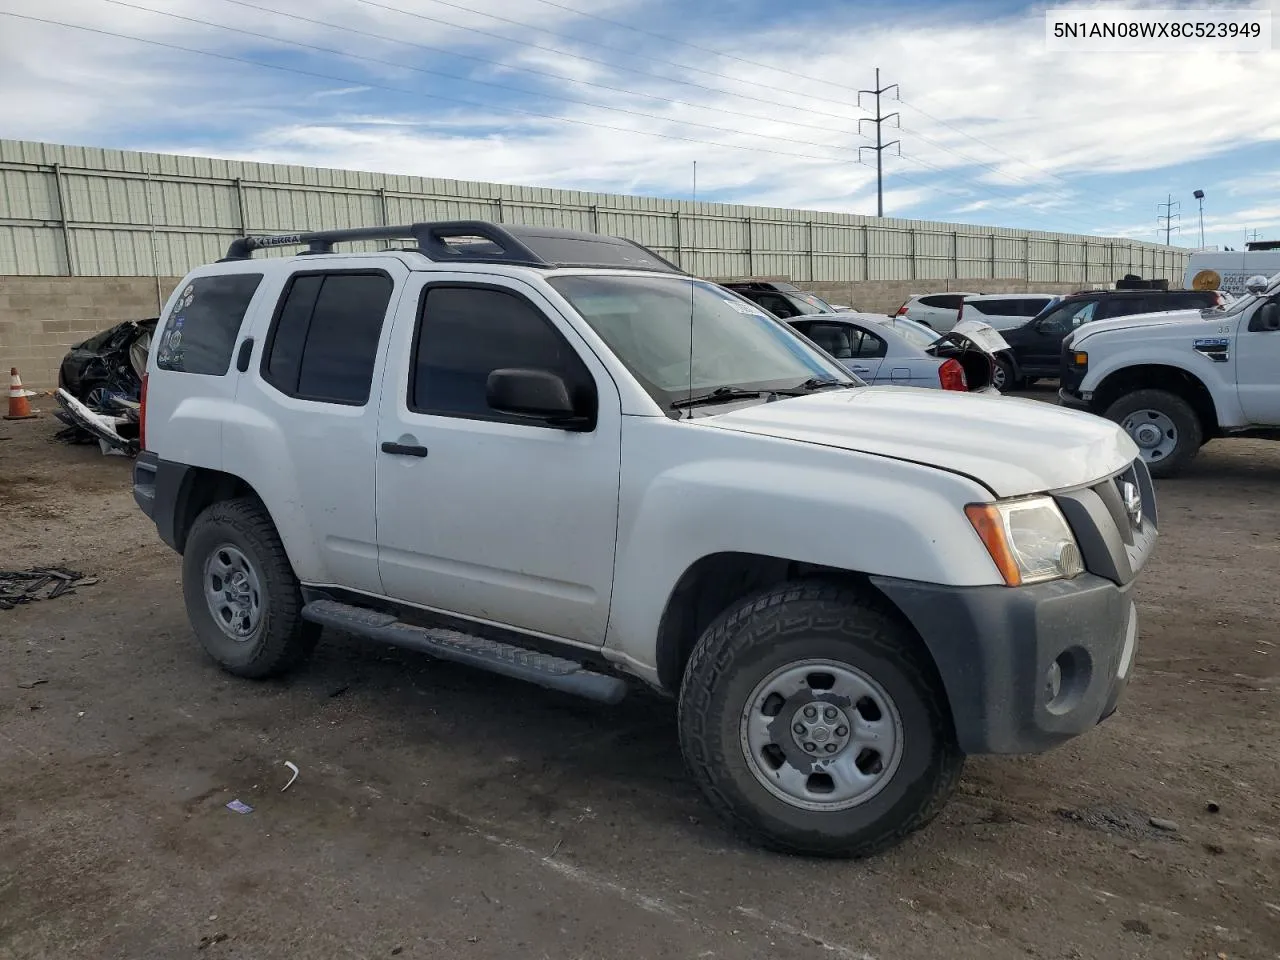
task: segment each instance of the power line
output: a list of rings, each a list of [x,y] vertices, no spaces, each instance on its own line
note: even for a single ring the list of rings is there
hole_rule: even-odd
[[[672,36],[651,31],[550,0],[536,0],[544,5],[625,29],[646,36],[755,67],[766,69],[792,77],[850,92],[857,92],[846,85],[731,54]],[[936,122],[982,145],[1007,158],[1067,184],[1065,179],[1003,150],[947,121],[935,116],[914,103],[902,101],[907,107]],[[949,149],[932,140],[941,149]],[[923,139],[923,135],[908,130]],[[839,101],[827,100],[834,103]]]
[[[317,79],[354,85],[485,110],[493,110],[492,105],[457,97],[452,97],[343,76],[296,68],[149,39],[61,21],[0,10],[0,15],[148,45]],[[667,140],[705,145],[755,153],[828,163],[848,163],[846,158],[792,152],[624,127],[508,106],[503,108],[509,113],[532,118]],[[972,192],[966,193],[938,185],[927,185],[899,173],[904,181],[925,189],[948,193],[961,197],[972,197]],[[904,159],[940,173],[947,173],[944,169],[909,155],[903,155]],[[850,149],[824,144],[813,144],[826,149]],[[293,43],[272,37],[263,37],[274,42]],[[375,60],[398,68],[417,69]],[[663,122],[681,123],[667,118],[656,118]],[[1086,222],[1060,214],[1060,218]],[[992,191],[984,191],[990,196],[997,197]],[[354,56],[339,52],[335,55]],[[736,135],[741,131],[726,131]]]
[[[640,97],[677,105],[765,122],[778,123],[831,133],[831,125],[810,124],[790,119],[783,119],[736,111],[720,106],[712,106],[609,85],[474,55],[362,30],[339,24],[265,7],[243,0],[222,0],[225,2],[256,11],[384,42],[393,43],[501,68],[513,70],[572,84],[586,86],[630,96]],[[652,79],[664,79],[645,74],[641,74]],[[838,117],[843,120],[850,120],[855,118]],[[776,104],[791,109],[790,105]]]
[[[796,96],[802,96],[843,107],[847,106],[846,102],[804,94],[797,94],[755,81],[740,79],[694,66],[644,54],[638,54],[628,49],[559,33],[521,21],[443,0],[426,1],[461,11],[470,15],[478,15],[528,31],[543,33],[575,44],[598,48],[704,75],[741,84]],[[391,6],[374,0],[356,0],[365,5],[487,36],[506,42],[542,50],[605,66],[617,70],[625,70],[651,78],[656,75],[621,67],[614,62],[593,58],[552,47],[456,24],[413,11]],[[705,87],[719,93],[752,99],[756,98],[728,91]],[[792,104],[764,101],[791,109],[805,109]],[[846,116],[827,114],[844,120],[855,119]]]
[[[731,60],[747,65],[770,70],[803,80],[831,85],[853,93],[852,88],[761,62],[756,61],[690,42],[673,36],[657,33],[550,0],[537,0],[541,3],[571,13],[625,29],[646,36]]]
[[[689,120],[683,120],[550,93],[544,93],[398,62],[377,58],[260,33],[249,30],[138,5],[122,0],[103,0],[114,5],[145,12],[293,47],[319,52],[328,55],[402,69],[451,80],[489,87],[526,96],[541,97],[581,106],[679,125],[691,126],[726,134],[750,137],[823,149],[851,151],[851,147],[733,129]]]
[[[743,80],[677,62],[635,53],[618,47],[554,32],[511,18],[485,12],[472,10],[446,0],[427,0],[444,6],[482,15],[491,19],[529,30],[537,31],[578,44],[616,52],[622,52],[634,57],[672,66],[728,81],[780,92],[776,87],[754,81]],[[617,63],[570,52],[529,41],[519,40],[482,30],[453,23],[410,10],[406,10],[373,0],[356,0],[365,5],[474,33],[501,41],[545,51],[653,79],[658,77],[653,74],[618,65]],[[725,95],[754,101],[844,121],[860,119],[795,104],[789,104],[725,90],[674,78],[661,77],[661,79],[698,88]],[[743,59],[638,28],[592,14],[583,14],[593,18],[640,33],[733,59]],[[997,165],[972,158],[917,131],[906,131],[945,152],[950,153],[969,163],[984,167],[995,172],[1001,172]],[[1003,175],[1032,187],[1041,189],[1060,199],[1072,201],[1073,197],[1048,190],[1040,185],[1006,171]],[[807,97],[812,100],[847,107],[847,103],[810,94],[794,93],[790,95]],[[800,78],[855,91],[841,85],[785,70],[781,71]],[[920,108],[909,105],[921,113],[960,132],[958,128],[927,113]],[[583,13],[568,7],[553,3],[553,5],[571,12]],[[767,66],[753,61],[742,60],[757,66]],[[1002,153],[998,148],[990,147]],[[1012,159],[1018,159],[1004,153]]]
[[[858,147],[860,160],[862,150],[873,150],[876,155],[877,205],[877,217],[883,217],[883,170],[882,165],[883,151],[892,146],[897,145],[901,156],[901,140],[895,140],[888,143],[882,143],[882,134],[883,124],[891,119],[897,119],[900,127],[900,114],[896,112],[886,115],[881,111],[881,96],[891,90],[895,91],[895,99],[897,99],[898,84],[894,84],[884,87],[880,86],[880,70],[877,66],[875,70],[875,79],[876,85],[874,90],[862,90],[858,91],[859,107],[861,107],[860,99],[863,94],[874,95],[876,107],[874,118],[870,122],[874,122],[876,129],[875,147]],[[859,131],[863,121],[859,119]]]
[[[114,32],[92,27],[7,11],[0,11],[0,15],[129,41],[196,55],[334,82],[381,90],[492,111],[492,106],[481,102],[388,85],[365,80],[280,65],[232,55],[197,49],[163,41]],[[832,163],[849,163],[847,158],[801,154],[638,129],[621,127],[596,122],[527,110],[511,106],[503,106],[505,111],[533,118],[631,134],[779,156]]]
[[[1057,180],[1069,187],[1070,183],[1063,177],[1016,156],[963,129],[926,111],[915,103],[903,100],[903,105],[979,144],[986,147],[996,153]]]

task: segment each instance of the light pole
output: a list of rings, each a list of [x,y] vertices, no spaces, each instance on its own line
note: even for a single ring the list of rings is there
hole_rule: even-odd
[[[1199,201],[1199,216],[1200,238],[1200,249],[1203,250],[1205,246],[1203,211],[1203,203],[1205,195],[1203,190],[1198,189],[1194,191],[1193,196]]]

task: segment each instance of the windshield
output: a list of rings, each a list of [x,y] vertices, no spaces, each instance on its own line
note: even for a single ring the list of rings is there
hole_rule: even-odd
[[[796,388],[815,378],[856,385],[858,381],[779,320],[766,316],[753,304],[720,287],[705,281],[666,277],[564,275],[549,278],[549,282],[575,308],[658,403],[665,407],[679,399],[725,387],[766,390]]]
[[[802,300],[809,305],[815,308],[821,313],[836,313],[835,308],[821,298],[811,293],[797,293],[793,299],[798,299]]]

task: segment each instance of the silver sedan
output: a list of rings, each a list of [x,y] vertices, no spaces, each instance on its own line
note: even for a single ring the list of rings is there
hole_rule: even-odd
[[[948,334],[941,334],[921,324],[902,317],[849,312],[792,318],[789,323],[864,381],[876,385],[897,385],[998,394],[992,382],[995,365],[994,353],[1007,346],[995,331],[985,324],[971,323]]]

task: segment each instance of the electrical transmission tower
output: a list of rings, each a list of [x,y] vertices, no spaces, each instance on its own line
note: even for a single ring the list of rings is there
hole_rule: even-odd
[[[1172,200],[1171,194],[1169,194],[1166,202],[1160,203],[1156,206],[1164,209],[1165,213],[1157,217],[1158,230],[1163,229],[1165,233],[1165,245],[1170,245],[1170,233],[1175,229],[1180,232],[1180,225],[1175,225],[1174,220],[1180,220],[1180,212],[1174,213],[1174,207],[1180,209],[1180,202]]]
[[[886,115],[881,112],[881,95],[894,90],[894,100],[900,99],[898,84],[891,84],[882,88],[880,82],[880,68],[875,68],[875,90],[859,90],[856,104],[861,108],[861,95],[866,94],[875,96],[875,117],[858,119],[858,131],[861,135],[861,123],[866,122],[873,122],[876,128],[876,143],[875,147],[859,146],[859,163],[864,149],[876,152],[877,197],[877,217],[883,217],[883,175],[882,156],[885,149],[896,145],[901,156],[900,139],[885,144],[882,140],[882,129],[885,122],[891,119],[895,119],[895,126],[900,127],[900,114],[896,112]]]

